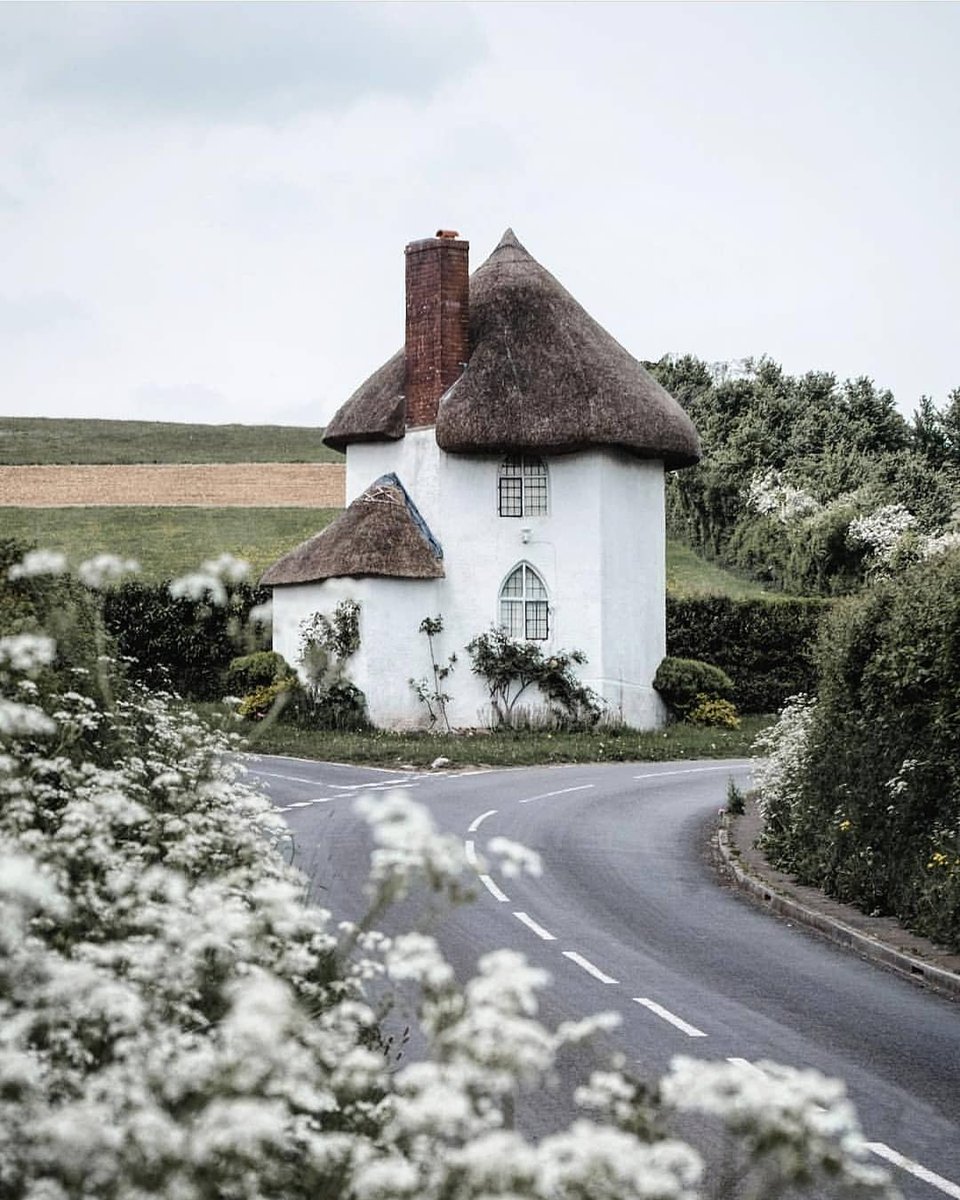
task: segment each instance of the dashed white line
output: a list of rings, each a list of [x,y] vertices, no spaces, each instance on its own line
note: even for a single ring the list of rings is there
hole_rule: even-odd
[[[479,866],[474,841],[471,839],[467,839],[464,844],[466,857],[471,866],[475,868]]]
[[[946,1195],[952,1197],[956,1200],[960,1200],[960,1186],[901,1154],[883,1143],[877,1142],[868,1142],[865,1147],[879,1157],[938,1189]]]
[[[617,984],[619,981],[607,975],[588,960],[576,952],[570,951],[562,951],[563,955],[575,963],[601,982],[608,984]]]
[[[519,803],[524,804],[538,800],[590,789],[594,788],[596,785],[591,783],[549,792],[520,800]]]
[[[707,1037],[706,1033],[685,1021],[657,1003],[647,998],[633,997],[634,1001],[643,1006],[690,1037]]]
[[[496,884],[489,875],[481,874],[479,879],[495,899],[501,902],[509,902],[509,898]]]
[[[540,925],[525,912],[519,911],[515,911],[513,915],[535,933],[540,938],[547,941],[556,940],[555,936]]]
[[[482,822],[492,815],[496,814],[499,810],[488,810],[476,818],[468,827],[467,832],[476,832]]]

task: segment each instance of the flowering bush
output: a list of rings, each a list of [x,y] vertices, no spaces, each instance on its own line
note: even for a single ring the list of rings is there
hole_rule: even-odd
[[[246,784],[231,738],[208,729],[164,694],[148,694],[113,666],[76,691],[44,676],[52,654],[49,638],[0,638],[0,1191],[12,1200],[315,1200],[319,1197],[359,1200],[527,1198],[620,1200],[697,1197],[706,1167],[687,1143],[653,1134],[641,1090],[615,1067],[594,1073],[575,1098],[589,1118],[534,1144],[513,1128],[514,1100],[551,1080],[558,1050],[614,1023],[608,1015],[547,1030],[536,1018],[546,974],[510,950],[481,957],[477,976],[461,987],[433,939],[412,931],[389,939],[371,929],[372,916],[419,885],[459,900],[469,878],[461,840],[437,832],[428,813],[399,792],[358,801],[375,843],[370,885],[370,920],[340,927],[329,912],[302,903],[306,880],[284,861],[285,825],[272,807]],[[666,1110],[699,1112],[726,1124],[743,1159],[729,1195],[768,1194],[795,1182],[823,1197],[834,1178],[877,1191],[881,1175],[865,1171],[855,1120],[840,1086],[807,1073],[769,1067],[748,1080],[734,1063],[695,1066],[678,1059],[661,1087]],[[391,1066],[380,1040],[372,1002],[390,982],[419,988],[418,1016],[426,1048],[418,1060]],[[508,842],[490,848],[520,869],[536,869],[536,857]]]

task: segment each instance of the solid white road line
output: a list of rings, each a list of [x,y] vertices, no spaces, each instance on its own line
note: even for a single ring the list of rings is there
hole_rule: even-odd
[[[601,982],[608,984],[617,984],[619,981],[607,975],[600,970],[588,960],[576,952],[570,951],[563,951],[563,955],[578,965]]]
[[[634,776],[634,780],[640,781],[648,779],[671,777],[691,774],[724,771],[731,773],[735,770],[747,770],[753,765],[749,763],[740,763],[733,759],[732,763],[719,766],[692,768],[687,768],[674,771],[653,772],[646,774]]]
[[[519,803],[524,804],[538,800],[590,789],[594,788],[596,785],[591,783],[541,794],[535,796],[520,800]]]
[[[883,1143],[875,1142],[868,1142],[865,1147],[879,1157],[909,1173],[936,1188],[948,1196],[960,1200],[960,1186],[899,1153]]]
[[[267,771],[259,769],[254,769],[250,772],[260,776],[282,779],[287,781],[307,783],[316,786],[319,781],[315,778],[305,778],[278,772]]]
[[[707,1034],[683,1020],[657,1003],[647,998],[633,997],[635,1002],[645,1007],[658,1016],[691,1037],[706,1037]]]
[[[294,809],[309,807],[318,804],[333,802],[334,797],[320,797],[318,798],[288,803],[287,805],[278,808],[278,811],[285,812]]]
[[[509,898],[496,884],[489,875],[481,874],[479,879],[495,899],[501,902],[509,902]]]
[[[482,822],[492,815],[496,814],[499,810],[488,810],[476,818],[468,827],[467,832],[476,832]]]
[[[555,936],[541,926],[526,913],[521,911],[516,911],[513,915],[535,933],[539,937],[544,940],[556,940]]]
[[[475,868],[479,866],[475,846],[475,842],[471,839],[467,839],[464,844],[466,857],[471,866]]]

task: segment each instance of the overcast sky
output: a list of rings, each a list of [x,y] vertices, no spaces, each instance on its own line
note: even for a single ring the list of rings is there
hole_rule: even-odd
[[[790,370],[872,376],[909,412],[924,392],[941,404],[960,377],[960,4],[462,4],[1,3],[0,25],[0,409],[4,414],[320,424],[403,340],[403,244],[444,226],[470,239],[472,265],[483,262],[507,226],[606,328],[640,359],[688,351],[714,362],[767,353]]]

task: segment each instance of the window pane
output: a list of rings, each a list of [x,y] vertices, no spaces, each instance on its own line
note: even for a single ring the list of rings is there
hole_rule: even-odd
[[[523,597],[523,577],[524,567],[521,566],[515,569],[504,583],[501,594],[504,597]]]
[[[523,623],[523,605],[521,601],[502,600],[500,608],[501,614],[500,623],[511,637],[520,638],[524,636]]]
[[[502,476],[499,480],[499,515],[507,517],[521,517],[523,510],[523,479],[518,476]]]
[[[524,500],[523,507],[525,515],[544,515],[547,511],[547,482],[545,474],[527,476],[524,480]]]
[[[525,602],[526,614],[526,638],[533,640],[545,640],[548,635],[548,606],[546,601],[538,600]]]
[[[543,463],[540,459],[523,459],[523,473],[527,476],[541,476],[545,478],[546,474],[546,469]]]
[[[532,568],[524,567],[526,590],[526,596],[531,599],[544,600],[547,598],[547,592],[542,580]]]

